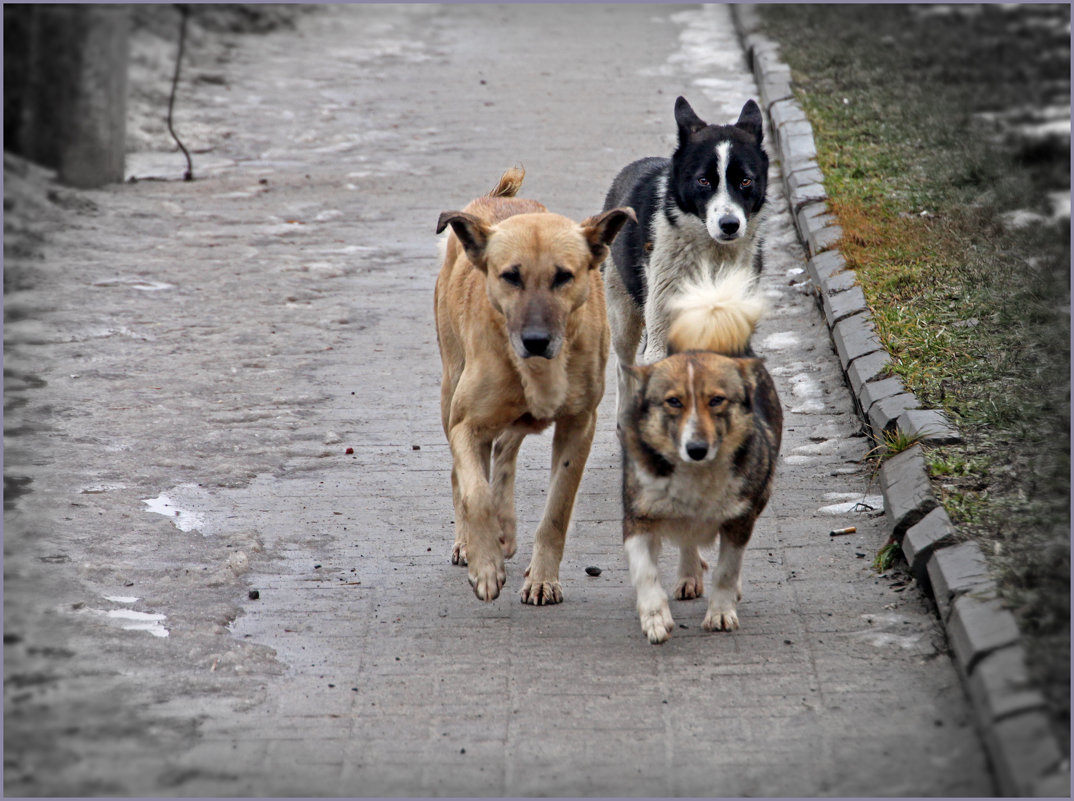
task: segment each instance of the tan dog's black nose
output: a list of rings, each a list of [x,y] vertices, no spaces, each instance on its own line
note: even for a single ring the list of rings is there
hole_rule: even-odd
[[[551,337],[546,331],[532,330],[527,330],[522,332],[522,343],[526,352],[525,357],[537,356],[545,358],[550,358],[549,352],[549,347],[551,343]]]

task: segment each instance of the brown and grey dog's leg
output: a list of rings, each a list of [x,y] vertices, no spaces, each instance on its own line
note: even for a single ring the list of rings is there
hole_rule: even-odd
[[[624,518],[624,543],[631,580],[636,592],[636,605],[642,630],[653,645],[663,643],[671,636],[674,626],[674,621],[670,612],[667,596],[660,584],[658,559],[662,544],[659,534],[646,529],[635,520]]]
[[[704,573],[708,568],[708,564],[701,558],[697,545],[680,545],[680,554],[678,580],[673,595],[678,600],[688,600],[702,597],[704,593]]]
[[[739,628],[739,620],[737,614],[737,604],[741,597],[741,568],[745,549],[752,533],[753,520],[736,520],[725,524],[721,529],[718,561],[713,573],[713,588],[706,616],[703,622],[703,628],[709,631],[731,631]]]
[[[520,593],[522,602],[535,605],[555,604],[564,600],[559,579],[559,568],[562,558],[566,536],[577,492],[595,433],[596,411],[557,420],[552,447],[552,466],[549,492],[543,516],[536,531],[532,558],[525,572],[525,580]]]

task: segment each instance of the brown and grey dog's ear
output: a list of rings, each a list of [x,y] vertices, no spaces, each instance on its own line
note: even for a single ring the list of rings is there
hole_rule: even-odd
[[[752,411],[754,398],[757,386],[757,371],[763,364],[760,358],[753,357],[749,358],[735,358],[735,362],[742,378],[745,391],[745,396],[744,405],[748,411]]]
[[[469,259],[475,266],[484,271],[485,265],[484,255],[488,242],[490,230],[486,223],[475,216],[461,211],[448,211],[441,214],[436,229],[436,233],[441,234],[449,224],[462,245]]]
[[[590,267],[598,267],[608,255],[608,248],[627,221],[637,222],[636,214],[631,207],[619,207],[585,219],[580,224],[583,234],[588,242],[593,258]]]

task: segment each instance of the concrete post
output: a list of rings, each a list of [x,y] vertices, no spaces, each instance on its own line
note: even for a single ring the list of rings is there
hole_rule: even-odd
[[[129,9],[113,5],[39,5],[33,6],[28,57],[28,85],[24,103],[20,148],[28,158],[58,171],[60,181],[73,186],[89,188],[124,180],[125,122],[128,60]]]

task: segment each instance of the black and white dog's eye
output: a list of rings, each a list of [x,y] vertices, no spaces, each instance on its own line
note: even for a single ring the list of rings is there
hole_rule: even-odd
[[[743,178],[740,184],[740,188],[746,188],[752,185],[753,181],[749,178]]]
[[[698,177],[697,181],[700,186],[707,188],[711,185],[708,179],[703,176]]]

